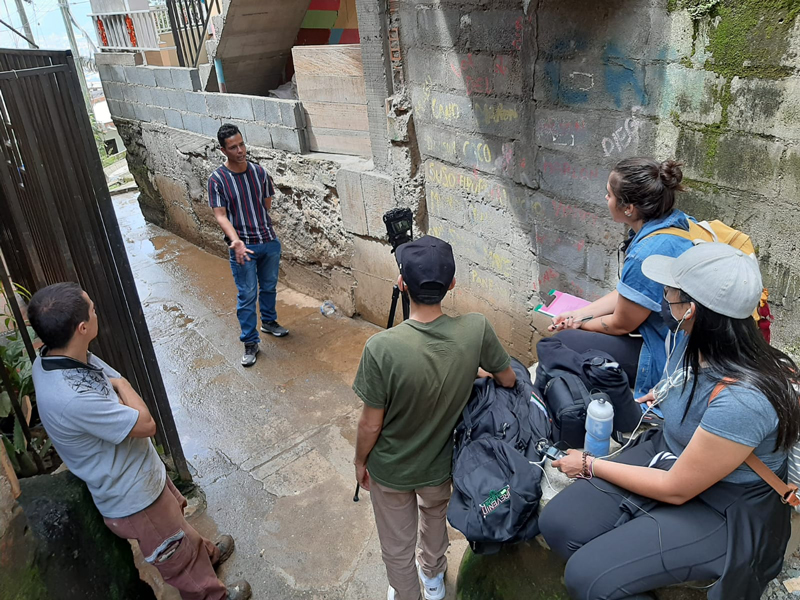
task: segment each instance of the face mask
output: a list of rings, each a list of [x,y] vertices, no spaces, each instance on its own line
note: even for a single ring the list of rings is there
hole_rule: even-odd
[[[660,314],[662,319],[671,332],[676,333],[683,322],[678,320],[673,315],[671,311],[671,307],[666,298],[662,296]]]

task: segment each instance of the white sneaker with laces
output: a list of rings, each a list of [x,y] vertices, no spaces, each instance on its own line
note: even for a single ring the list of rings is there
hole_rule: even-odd
[[[444,579],[444,573],[441,573],[432,579],[425,576],[418,561],[416,561],[416,564],[419,577],[423,583],[425,600],[444,600],[446,593]]]

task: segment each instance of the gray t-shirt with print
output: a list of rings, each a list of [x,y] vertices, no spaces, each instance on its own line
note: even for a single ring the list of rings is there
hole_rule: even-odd
[[[778,417],[773,407],[763,393],[754,388],[740,384],[730,384],[709,405],[708,401],[720,378],[705,370],[700,371],[694,398],[684,420],[684,412],[691,393],[692,382],[671,389],[666,398],[660,405],[665,417],[664,434],[668,446],[677,456],[685,449],[698,426],[712,434],[755,449],[755,453],[772,471],[777,471],[788,457],[785,450],[775,451],[778,426]],[[733,483],[750,483],[760,481],[760,476],[743,464],[722,480]]]
[[[85,363],[63,356],[48,356],[44,353],[33,362],[33,378],[40,418],[59,455],[70,470],[86,483],[101,514],[109,519],[129,516],[150,506],[161,494],[166,484],[166,469],[149,439],[128,437],[138,419],[139,412],[121,403],[108,378],[120,378],[118,372],[90,353]]]

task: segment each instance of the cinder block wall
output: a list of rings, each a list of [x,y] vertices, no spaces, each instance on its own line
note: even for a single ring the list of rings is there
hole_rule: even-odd
[[[215,138],[221,123],[228,122],[237,125],[251,144],[265,148],[272,148],[298,153],[307,152],[307,135],[303,115],[298,101],[234,94],[221,94],[201,91],[201,82],[198,69],[134,65],[134,54],[101,53],[95,56],[112,117],[158,124]]]
[[[531,312],[543,292],[556,288],[592,299],[614,288],[617,275],[616,247],[624,231],[609,218],[604,195],[609,170],[623,157],[645,155],[682,160],[689,193],[682,195],[679,207],[699,218],[720,218],[752,235],[777,314],[773,333],[778,345],[797,348],[800,343],[797,303],[800,293],[796,233],[800,228],[800,19],[784,3],[723,0],[709,10],[693,0],[529,0],[400,0],[392,5],[398,14],[402,67],[411,101],[425,185],[429,232],[451,241],[458,255],[459,292],[453,295],[453,308],[488,312],[504,337],[520,355],[535,342],[544,323]]]

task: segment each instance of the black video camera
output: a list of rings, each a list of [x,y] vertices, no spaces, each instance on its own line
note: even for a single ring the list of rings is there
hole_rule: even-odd
[[[386,212],[383,216],[383,220],[386,226],[388,238],[394,253],[397,247],[412,240],[413,212],[408,208],[395,208]]]

